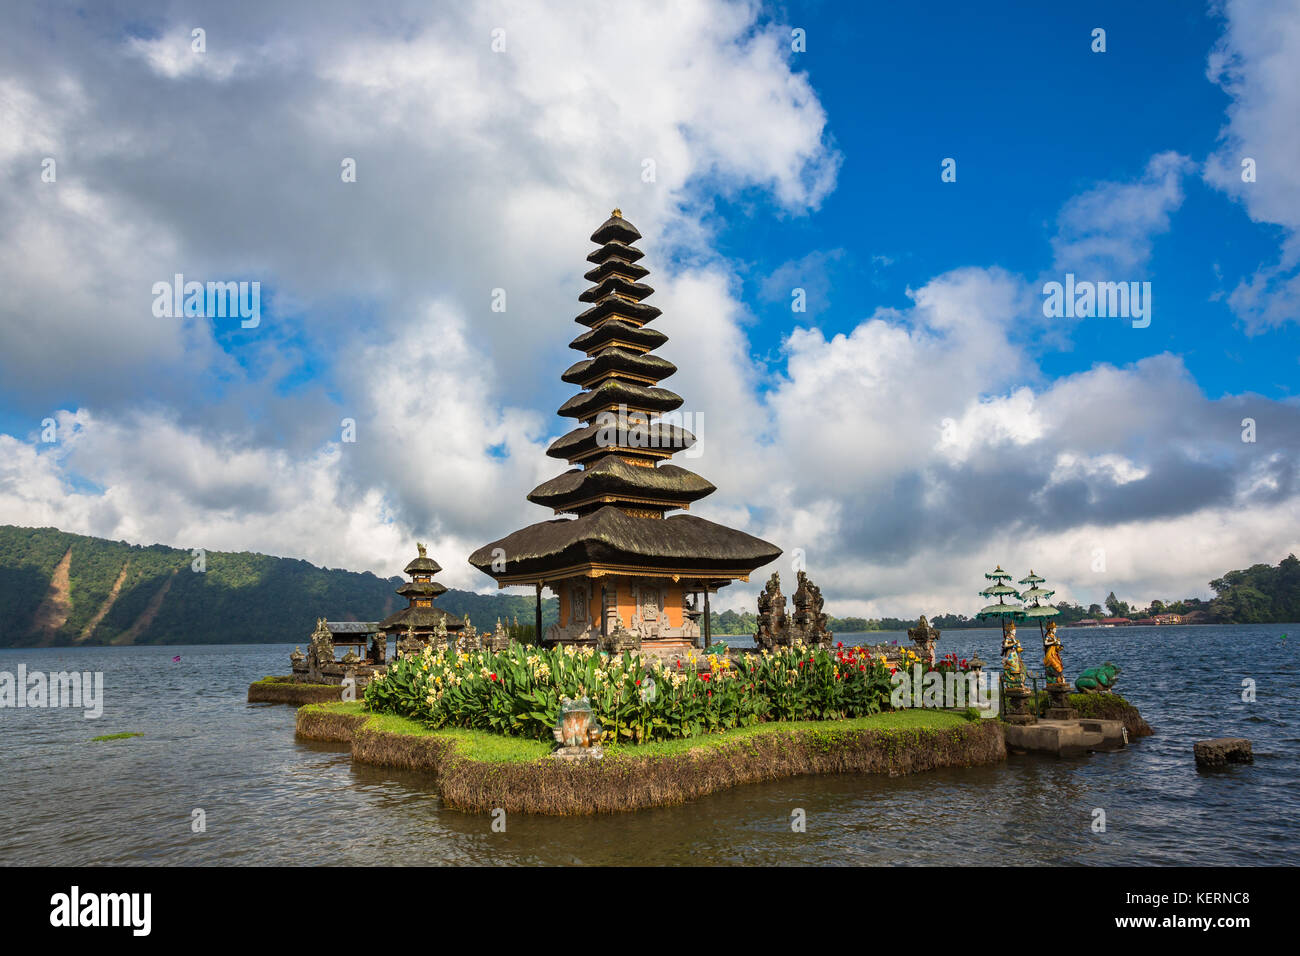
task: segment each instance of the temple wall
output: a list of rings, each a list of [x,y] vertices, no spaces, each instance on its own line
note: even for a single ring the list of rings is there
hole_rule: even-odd
[[[638,609],[635,600],[635,588],[642,586],[657,585],[664,591],[664,612],[669,627],[681,628],[684,622],[682,586],[667,579],[606,577],[586,580],[588,590],[587,621],[599,626],[603,587],[616,594],[617,612],[624,625],[629,626]],[[559,600],[559,620],[562,626],[567,626],[571,619],[571,598],[573,581],[564,581],[554,588]]]

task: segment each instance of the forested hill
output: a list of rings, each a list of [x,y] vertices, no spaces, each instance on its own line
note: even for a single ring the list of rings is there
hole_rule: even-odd
[[[195,556],[189,551],[157,545],[146,547],[57,531],[0,525],[0,646],[22,646],[130,644],[306,643],[317,619],[379,621],[405,604],[393,591],[403,579],[317,567],[305,561],[244,552],[205,552],[202,572],[194,569]],[[533,622],[534,604],[530,596],[503,593],[484,595],[451,589],[437,599],[437,605],[460,617],[468,613],[473,624],[481,629],[494,626],[497,618]],[[544,621],[549,624],[556,616],[555,599],[544,602]]]

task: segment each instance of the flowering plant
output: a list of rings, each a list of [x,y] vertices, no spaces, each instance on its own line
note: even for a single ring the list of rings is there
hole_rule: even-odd
[[[692,736],[774,720],[814,720],[871,715],[889,706],[890,672],[883,659],[862,648],[821,649],[801,646],[733,658],[715,652],[703,658],[692,655],[671,665],[632,651],[613,656],[589,647],[541,648],[513,643],[506,651],[435,652],[430,648],[391,662],[385,675],[370,682],[364,694],[368,709],[410,717],[432,727],[457,726],[548,740],[559,716],[562,698],[589,697],[597,718],[613,739],[630,743]]]

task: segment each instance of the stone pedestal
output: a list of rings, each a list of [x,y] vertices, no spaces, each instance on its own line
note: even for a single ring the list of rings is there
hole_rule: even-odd
[[[1107,752],[1123,749],[1127,744],[1123,722],[1116,720],[1094,720],[1090,719],[1062,720],[1047,719],[1031,725],[1011,725],[1004,730],[1007,750],[1012,753],[1039,753],[1065,757],[1073,757],[1092,752]]]
[[[1015,725],[1025,725],[1037,723],[1037,717],[1030,712],[1027,703],[1031,695],[1031,691],[1020,689],[1009,689],[1002,694],[1005,704],[1003,716],[1003,720],[1007,723]]]
[[[1072,720],[1078,717],[1077,711],[1070,707],[1068,699],[1070,687],[1067,683],[1051,683],[1046,686],[1049,699],[1049,705],[1046,715],[1049,720]]]
[[[562,746],[554,751],[552,755],[558,762],[577,763],[602,760],[603,756],[603,751],[601,747]]]

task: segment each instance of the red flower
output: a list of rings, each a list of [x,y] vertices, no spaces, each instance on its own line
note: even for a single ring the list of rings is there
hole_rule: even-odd
[[[496,674],[491,672],[489,676],[492,681],[496,681],[498,679]]]
[[[636,682],[636,686],[640,687],[642,683],[641,680],[638,679]]]

